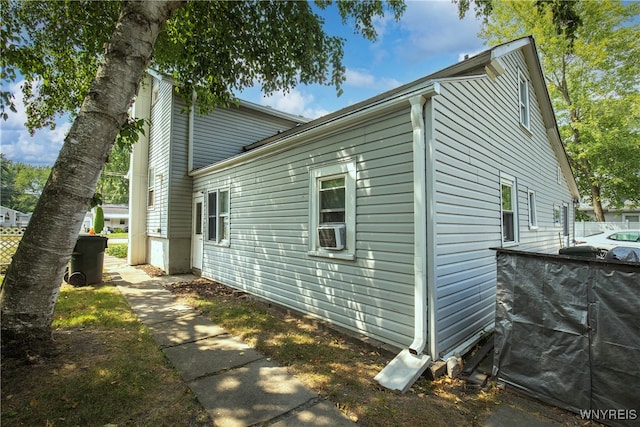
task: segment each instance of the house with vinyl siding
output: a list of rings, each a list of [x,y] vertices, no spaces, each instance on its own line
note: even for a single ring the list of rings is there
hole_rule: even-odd
[[[533,38],[525,37],[493,48],[426,77],[312,121],[246,103],[205,116],[182,112],[185,106],[175,94],[171,83],[155,75],[136,103],[135,114],[152,120],[147,142],[137,146],[132,157],[132,196],[140,205],[131,211],[130,263],[152,263],[170,273],[195,270],[206,277],[403,351],[376,379],[386,387],[407,390],[405,377],[420,374],[431,361],[468,350],[494,322],[496,273],[494,247],[510,247],[528,251],[555,253],[570,241],[573,231],[573,207],[579,193],[561,142]]]

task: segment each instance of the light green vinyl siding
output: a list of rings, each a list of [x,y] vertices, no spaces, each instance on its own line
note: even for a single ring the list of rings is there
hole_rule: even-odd
[[[398,347],[406,346],[413,339],[413,241],[412,135],[407,105],[403,109],[344,131],[326,135],[283,152],[258,158],[248,163],[195,178],[195,191],[204,191],[229,183],[231,236],[229,248],[205,244],[203,275],[333,323],[337,325]],[[355,160],[357,165],[356,196],[356,261],[346,261],[309,256],[309,168],[332,164],[345,159]]]
[[[520,50],[501,58],[507,72],[494,80],[488,78],[443,82],[441,86],[441,95],[435,98],[436,177],[436,238],[437,246],[436,269],[437,326],[439,349],[445,353],[492,323],[495,311],[495,253],[488,248],[501,246],[500,185],[500,173],[516,178],[519,239],[517,249],[556,253],[559,247],[558,233],[560,229],[552,223],[552,205],[561,201],[570,202],[571,198],[565,183],[557,183],[557,161],[548,139],[535,92],[530,87],[530,132],[522,128],[519,121],[518,86],[518,69],[528,76],[525,60]],[[529,231],[527,205],[529,189],[536,192],[539,229]]]

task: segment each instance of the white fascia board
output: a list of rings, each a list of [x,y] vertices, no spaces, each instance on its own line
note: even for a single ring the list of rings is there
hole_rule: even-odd
[[[334,118],[327,122],[321,122],[315,126],[298,133],[284,137],[280,140],[267,144],[230,158],[221,161],[212,165],[190,172],[190,176],[195,177],[222,170],[248,162],[255,158],[269,154],[273,154],[288,149],[292,146],[314,137],[365,119],[402,103],[409,103],[409,99],[419,95],[427,98],[440,93],[440,84],[436,81],[430,81],[417,88],[413,88],[408,92],[402,92],[393,97],[363,107],[357,110],[347,112],[343,115]]]
[[[495,59],[511,53],[523,47],[531,44],[531,38],[527,36],[499,46],[492,48],[491,53],[491,59],[493,60]]]

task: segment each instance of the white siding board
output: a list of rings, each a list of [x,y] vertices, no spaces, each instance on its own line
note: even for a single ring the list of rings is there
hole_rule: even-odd
[[[154,79],[153,85],[158,87],[158,99],[152,107],[150,120],[152,124],[149,134],[149,167],[153,168],[155,175],[168,176],[169,168],[171,134],[172,130],[172,86],[166,82]],[[147,233],[154,235],[161,235],[156,231],[159,229],[166,232],[168,205],[168,189],[165,182],[161,183],[159,179],[151,177],[155,179],[154,197],[155,201],[154,206],[147,209]]]
[[[500,191],[499,187],[500,171],[517,178],[519,241],[518,250],[557,250],[557,228],[547,223],[552,220],[552,211],[546,209],[551,199],[570,201],[566,185],[555,182],[557,163],[546,134],[535,94],[531,89],[531,134],[520,127],[517,97],[517,67],[526,72],[524,56],[518,51],[503,59],[507,72],[495,80],[485,79],[444,82],[441,86],[441,95],[434,98],[435,118],[436,240],[438,253],[436,259],[437,330],[440,351],[447,352],[492,321],[495,304],[495,256],[488,248],[501,246]],[[535,232],[528,229],[527,188],[536,190],[539,229]]]
[[[327,134],[281,153],[272,154],[232,168],[195,178],[195,188],[206,191],[226,179],[231,182],[231,235],[229,248],[205,243],[203,275],[300,311],[307,312],[351,330],[399,347],[408,345],[413,335],[413,315],[407,306],[413,306],[413,240],[412,136],[408,103],[402,110],[341,132]],[[307,255],[309,231],[309,168],[331,164],[342,159],[355,160],[357,164],[356,187],[356,261],[331,260]]]
[[[192,178],[188,176],[188,116],[183,113],[186,106],[178,95],[174,93],[173,111],[172,115],[173,119],[170,148],[171,152],[170,173],[164,181],[168,181],[169,199],[167,222],[167,234],[169,238],[190,238],[192,222]]]
[[[194,140],[199,142],[193,146],[193,154],[194,168],[200,168],[242,153],[244,146],[260,140],[295,126],[295,122],[276,117],[268,116],[243,107],[233,108],[226,109],[217,109],[206,115],[195,114],[193,130]]]
[[[231,234],[229,247],[205,243],[203,275],[300,311],[308,312],[338,325],[400,347],[407,345],[413,336],[413,208],[412,137],[408,104],[386,115],[349,128],[338,129],[294,147],[196,178],[192,185],[179,168],[172,168],[172,193],[178,191],[190,198],[192,188],[200,192],[224,187],[231,189]],[[503,59],[507,71],[496,80],[442,81],[440,94],[433,99],[435,128],[435,167],[436,259],[437,337],[440,351],[445,352],[492,321],[495,295],[495,258],[489,247],[501,245],[499,172],[510,174],[517,179],[519,249],[556,251],[559,227],[553,224],[553,205],[571,202],[565,183],[556,183],[557,164],[545,132],[535,93],[531,91],[531,134],[522,130],[518,122],[517,69],[526,70],[523,54],[517,52]],[[309,169],[341,161],[356,160],[356,261],[339,261],[309,256]],[[196,116],[194,155],[196,168],[239,154],[242,146],[268,136],[286,121],[268,120],[251,110],[217,110],[211,117]],[[172,138],[172,163],[186,163],[187,120],[174,120]],[[169,226],[178,236],[190,233],[190,203],[178,198],[170,202],[183,207],[170,212]],[[151,155],[160,173],[167,168],[160,157],[168,147],[165,128],[154,132],[156,144]],[[528,230],[527,189],[536,191],[538,230]],[[152,210],[149,223],[164,227]],[[159,118],[167,112],[159,105],[153,117]],[[175,102],[174,117],[182,105]]]

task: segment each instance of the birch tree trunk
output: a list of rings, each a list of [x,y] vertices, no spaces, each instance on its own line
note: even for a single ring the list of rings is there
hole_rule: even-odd
[[[0,297],[2,343],[3,355],[23,356],[29,354],[46,354],[52,341],[51,326],[54,308],[64,272],[101,172],[119,130],[127,119],[128,110],[137,91],[144,72],[149,63],[157,36],[174,11],[185,3],[173,1],[124,2],[116,28],[106,49],[105,57],[97,72],[93,84],[67,137],[4,280]]]

